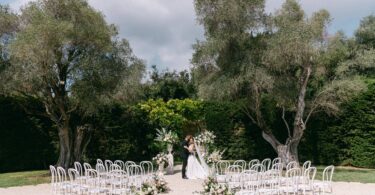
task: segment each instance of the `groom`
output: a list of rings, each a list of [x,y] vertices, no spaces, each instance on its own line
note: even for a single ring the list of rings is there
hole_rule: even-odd
[[[192,137],[191,135],[187,135],[184,140],[184,141],[181,142],[182,151],[181,153],[181,157],[183,162],[182,167],[182,178],[185,179],[189,179],[186,176],[186,169],[188,161],[188,158],[190,153],[188,149],[189,145],[189,142]]]

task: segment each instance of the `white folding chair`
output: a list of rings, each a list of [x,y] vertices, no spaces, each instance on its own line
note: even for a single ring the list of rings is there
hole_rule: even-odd
[[[51,181],[52,193],[55,194],[58,192],[58,178],[56,168],[54,166],[50,165],[49,168],[50,168],[51,176]]]
[[[259,177],[260,173],[256,171],[250,170],[246,170],[242,172],[240,176],[241,189],[235,194],[238,195],[256,195],[257,192],[256,191],[259,187],[260,182]]]
[[[109,169],[110,167],[113,163],[111,160],[105,160],[104,163],[106,171],[108,172],[111,170]]]
[[[243,170],[241,166],[239,165],[231,165],[227,168],[226,175],[226,184],[228,185],[229,189],[233,190],[241,187],[240,179],[241,175],[241,173]]]
[[[293,168],[287,171],[284,179],[285,185],[279,188],[281,193],[290,194],[298,194],[299,192],[299,187],[301,173],[301,169],[297,168]]]
[[[332,179],[334,171],[334,166],[332,165],[330,165],[323,170],[323,174],[322,181],[318,182],[314,182],[314,191],[323,192],[323,194],[327,193],[325,192],[332,193]]]
[[[311,161],[306,161],[305,163],[304,161],[302,168],[302,172],[303,172],[311,166]]]
[[[216,176],[217,182],[222,184],[225,183],[226,179],[226,174],[225,176],[227,168],[230,166],[230,162],[228,161],[221,160],[217,162],[215,166],[216,166]]]

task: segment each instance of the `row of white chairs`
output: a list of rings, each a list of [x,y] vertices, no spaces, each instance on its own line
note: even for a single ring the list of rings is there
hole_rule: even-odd
[[[122,162],[124,161],[117,160],[113,162],[109,160],[101,161],[103,160],[98,159],[94,170],[89,163],[84,163],[83,166],[78,162],[74,162],[74,168],[69,168],[66,173],[65,168],[50,166],[52,193],[54,194],[111,194],[115,195],[128,194],[133,190],[139,190],[144,182],[147,182],[151,180],[153,176],[153,164],[149,161],[143,161],[138,165],[132,161]]]
[[[324,169],[322,181],[315,181],[316,169],[315,167],[311,167],[311,161],[307,161],[300,167],[299,163],[294,161],[287,164],[284,171],[284,164],[278,159],[271,161],[267,159],[262,161],[254,160],[249,162],[258,162],[256,163],[249,163],[250,168],[246,169],[242,160],[235,161],[232,165],[229,161],[219,161],[216,165],[217,172],[216,177],[219,183],[228,185],[231,189],[236,190],[238,194],[298,194],[302,193],[302,194],[319,192],[320,193],[332,192],[332,187],[331,183],[334,170],[334,166],[329,166]],[[270,168],[267,167],[270,163]]]

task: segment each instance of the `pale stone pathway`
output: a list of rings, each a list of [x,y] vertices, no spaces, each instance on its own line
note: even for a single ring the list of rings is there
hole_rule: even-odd
[[[181,178],[180,167],[175,167],[178,171],[173,175],[166,175],[165,178],[169,185],[168,185],[171,189],[170,195],[191,195],[197,192],[202,190],[202,180],[184,180]],[[375,195],[375,184],[365,184],[353,182],[333,182],[333,189],[334,195]],[[7,188],[0,188],[0,195],[48,195],[52,194],[51,189],[49,184],[40,184],[42,185],[30,186],[15,187]]]

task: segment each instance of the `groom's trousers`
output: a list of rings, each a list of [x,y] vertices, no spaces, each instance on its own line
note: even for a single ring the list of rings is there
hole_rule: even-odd
[[[188,158],[182,158],[183,162],[182,163],[182,177],[185,178],[186,176],[186,170]]]

